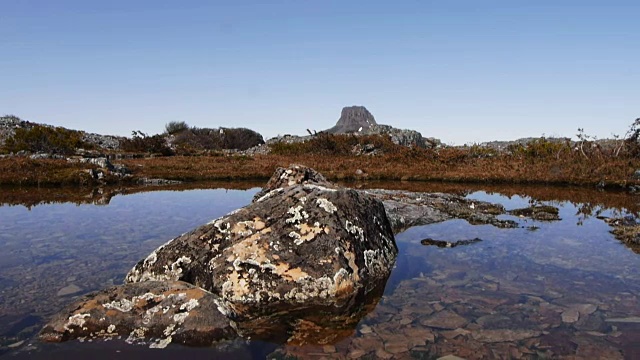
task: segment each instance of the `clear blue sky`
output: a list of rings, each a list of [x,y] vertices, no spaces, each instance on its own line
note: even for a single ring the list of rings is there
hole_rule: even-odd
[[[148,133],[160,133],[167,122],[178,120],[199,127],[249,127],[268,137],[286,133],[305,134],[305,128],[320,130],[333,126],[344,105],[365,105],[380,123],[418,130],[425,136],[433,136],[452,144],[545,135],[572,136],[578,127],[600,138],[624,133],[640,111],[640,1],[485,0],[359,1],[306,0],[286,1],[172,1],[0,0],[0,114],[14,114],[28,120],[94,132],[127,135],[138,129]]]

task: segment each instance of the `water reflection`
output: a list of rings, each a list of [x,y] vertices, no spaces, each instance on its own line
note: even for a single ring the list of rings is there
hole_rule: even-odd
[[[134,186],[130,185],[124,186],[87,187],[0,187],[0,206],[24,206],[30,209],[36,206],[52,204],[71,203],[77,205],[91,204],[96,205],[108,205],[113,197],[120,195],[129,195],[139,193],[159,191],[181,191],[211,189],[240,190],[247,190],[262,187],[263,182],[247,181],[216,181],[212,182],[189,183],[174,185],[150,186]]]
[[[217,189],[211,190],[144,192],[111,198],[109,206],[77,205],[70,203],[37,206],[30,209],[23,207],[0,207],[0,242],[3,250],[0,254],[0,347],[18,343],[38,331],[42,324],[41,320],[32,326],[23,319],[30,317],[47,318],[67,304],[76,296],[122,282],[126,273],[138,260],[169,239],[225,214],[249,202],[257,189],[245,191]]]
[[[348,319],[331,317],[289,322],[295,326],[281,329],[265,326],[268,331],[281,337],[278,344],[267,345],[263,342],[233,343],[234,354],[242,358],[263,358],[269,354],[280,356],[343,358],[430,358],[452,354],[465,358],[640,358],[640,257],[612,237],[609,226],[595,216],[620,216],[638,214],[637,196],[626,194],[567,188],[485,187],[481,189],[466,185],[438,187],[433,184],[395,183],[383,185],[388,188],[410,186],[412,191],[450,191],[464,194],[471,198],[499,202],[509,210],[540,204],[557,205],[561,221],[541,222],[505,215],[504,219],[517,220],[522,227],[517,229],[500,229],[490,226],[472,226],[461,219],[412,228],[397,236],[400,254],[382,297],[364,301],[361,310]],[[133,352],[117,345],[73,344],[45,346],[34,342],[31,351],[26,340],[51,315],[78,295],[122,281],[124,275],[137,261],[166,240],[249,202],[255,191],[194,190],[145,192],[109,198],[109,206],[76,205],[76,202],[32,207],[30,211],[23,207],[0,207],[0,242],[4,250],[0,256],[0,352],[41,357],[44,350],[63,356],[86,356],[103,350]],[[450,242],[478,238],[484,241],[452,248],[422,245],[420,241],[427,238]],[[175,351],[196,358],[211,358],[216,350],[169,348],[165,354]],[[317,334],[315,339],[296,338],[296,326],[300,334]],[[3,190],[3,203],[19,204],[19,200],[9,201]],[[137,348],[134,356],[144,356],[146,349]],[[382,187],[377,182],[368,187]]]

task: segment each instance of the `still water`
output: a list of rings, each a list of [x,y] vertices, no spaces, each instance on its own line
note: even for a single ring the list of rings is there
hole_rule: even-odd
[[[460,219],[410,229],[396,236],[400,254],[382,297],[353,329],[341,332],[332,343],[297,345],[237,341],[212,349],[193,349],[173,345],[163,350],[149,350],[142,346],[129,346],[119,343],[88,343],[42,344],[33,338],[48,318],[79,296],[123,281],[124,275],[138,261],[167,240],[249,203],[257,188],[245,183],[240,190],[175,188],[161,191],[93,191],[79,195],[76,188],[64,197],[60,191],[0,189],[0,355],[9,358],[67,358],[75,355],[96,358],[136,358],[140,356],[210,358],[367,358],[430,359],[452,354],[465,358],[529,358],[640,359],[640,256],[611,236],[609,225],[595,216],[619,216],[637,213],[637,196],[617,193],[601,193],[580,189],[534,188],[475,188],[462,185],[418,188],[411,191],[445,191],[463,193],[469,198],[501,203],[507,210],[545,203],[560,208],[561,221],[541,222],[505,216],[523,225],[517,229],[500,229],[487,225],[473,226]],[[479,238],[483,241],[453,248],[440,248],[419,243],[424,237],[450,241]],[[368,184],[372,187],[401,188],[407,184]]]

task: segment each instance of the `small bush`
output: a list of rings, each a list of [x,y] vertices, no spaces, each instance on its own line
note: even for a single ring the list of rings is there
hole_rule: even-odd
[[[175,138],[173,143],[179,151],[208,150],[216,150],[229,149],[246,150],[250,148],[264,143],[263,137],[258,133],[252,130],[244,128],[220,128],[216,129],[206,128],[193,128],[177,133]]]
[[[167,134],[172,135],[173,135],[189,130],[189,127],[187,123],[183,121],[174,121],[167,123],[165,126],[165,130]]]
[[[120,145],[121,149],[128,152],[139,152],[161,154],[165,156],[169,156],[174,155],[173,150],[167,146],[166,140],[163,135],[156,135],[150,136],[140,131],[132,131],[132,138],[123,140]]]
[[[624,144],[630,156],[636,157],[640,156],[640,118],[637,118],[631,125],[625,137]]]
[[[66,155],[73,154],[77,148],[90,148],[90,145],[82,141],[82,133],[58,127],[50,127],[37,125],[31,128],[20,128],[16,129],[13,135],[6,139],[4,147],[7,152],[29,151],[32,152],[41,152]]]
[[[377,153],[396,153],[406,151],[406,148],[393,143],[389,137],[385,135],[373,135],[361,136],[340,134],[336,135],[322,132],[305,142],[289,143],[282,142],[276,143],[270,145],[272,153],[279,155],[307,155],[311,154],[324,155],[339,155],[344,156],[354,154],[354,148],[372,149],[370,152],[377,151]]]

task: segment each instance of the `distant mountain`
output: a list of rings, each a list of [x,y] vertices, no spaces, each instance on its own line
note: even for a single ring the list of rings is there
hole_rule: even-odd
[[[332,134],[341,134],[357,132],[369,129],[377,124],[373,115],[363,106],[352,106],[343,108],[339,119],[335,126],[325,131]]]
[[[439,140],[431,138],[425,139],[419,131],[401,129],[395,128],[389,125],[378,124],[372,114],[363,106],[350,106],[342,109],[341,115],[335,126],[325,131],[332,134],[345,134],[368,135],[389,135],[392,141],[397,144],[410,147],[414,146],[421,147],[435,147],[441,144]]]

